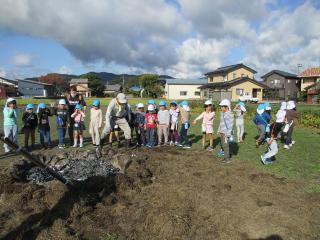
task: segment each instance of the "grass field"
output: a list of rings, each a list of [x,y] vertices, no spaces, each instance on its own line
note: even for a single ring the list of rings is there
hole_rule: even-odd
[[[266,149],[266,145],[259,148],[255,148],[255,138],[257,134],[257,130],[251,120],[247,120],[245,128],[246,136],[245,143],[239,145],[236,143],[233,144],[233,150],[234,154],[233,159],[239,161],[247,161],[259,168],[274,172],[286,177],[302,181],[306,184],[304,190],[315,192],[320,192],[320,163],[319,159],[320,153],[320,137],[319,132],[314,129],[306,128],[295,128],[293,136],[294,140],[297,142],[291,150],[284,150],[282,142],[279,145],[279,152],[276,157],[276,161],[272,165],[264,166],[260,163],[260,156]],[[200,150],[201,144],[200,122],[195,126],[191,126],[189,134],[192,144],[193,144],[192,149]],[[56,121],[56,117],[51,117],[51,136],[53,141],[57,140],[57,131],[55,131]],[[213,156],[217,156],[218,151],[220,150],[219,143],[219,139],[215,138]],[[85,133],[86,140],[85,145],[86,148],[91,148],[89,132],[88,129]],[[214,129],[216,129],[219,121],[219,116],[217,116],[214,125]],[[134,104],[141,101],[139,99],[130,100],[130,104]],[[19,143],[23,145],[23,135],[19,135]],[[199,112],[192,112],[192,118],[195,118]],[[110,100],[108,99],[103,99],[103,106]],[[86,119],[86,126],[90,125],[88,116]],[[19,110],[21,118],[23,109],[21,107]],[[2,114],[1,113],[0,123],[3,124]],[[37,133],[36,142],[39,143],[39,137]],[[0,153],[2,156],[3,152],[3,148],[1,148]],[[50,99],[45,101],[50,104]],[[87,115],[89,115],[89,110],[86,111]],[[20,121],[19,125],[21,126],[21,119],[18,120]],[[148,100],[143,99],[143,103]],[[202,161],[200,157],[198,161]],[[38,102],[37,99],[34,103]]]

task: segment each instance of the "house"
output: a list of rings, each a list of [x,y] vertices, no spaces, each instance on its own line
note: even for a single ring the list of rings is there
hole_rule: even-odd
[[[310,86],[314,84],[318,81],[320,80],[320,67],[312,67],[314,68],[309,68],[303,71],[299,76],[301,79],[301,91],[306,91],[306,87]]]
[[[0,98],[15,97],[19,95],[18,89],[18,85],[17,81],[13,80],[5,79],[7,78],[0,77]]]
[[[44,83],[36,81],[28,80],[24,79],[26,80],[18,80],[18,91],[25,97],[42,97],[47,98],[45,97],[50,97],[54,96],[54,87],[52,84]]]
[[[70,87],[75,86],[77,90],[77,92],[84,96],[85,97],[91,97],[91,92],[92,92],[90,88],[89,87],[89,80],[86,78],[72,78],[70,81]]]
[[[320,81],[319,81],[315,83],[305,88],[305,89],[307,92],[307,102],[308,104],[312,104],[319,103],[320,101]]]
[[[166,79],[165,88],[164,87],[165,93],[165,97],[168,99],[200,99],[201,97],[199,87],[207,83],[207,79]]]
[[[201,94],[201,98],[211,98],[215,101],[219,101],[225,98],[229,99],[232,101],[238,101],[241,96],[249,96],[253,98],[258,98],[259,101],[262,101],[263,95],[263,90],[268,87],[264,84],[255,80],[254,78],[254,74],[257,73],[255,70],[241,63],[239,64],[231,65],[229,66],[221,67],[211,72],[206,73],[207,81],[204,85],[199,87]]]
[[[295,99],[299,97],[300,96],[301,80],[296,74],[290,73],[284,71],[278,70],[273,70],[260,77],[263,79],[263,83],[267,85],[270,89],[270,96],[273,98],[286,100],[291,99]]]
[[[122,92],[123,89],[121,84],[108,84],[104,86],[104,94],[107,95],[115,95],[121,92]]]

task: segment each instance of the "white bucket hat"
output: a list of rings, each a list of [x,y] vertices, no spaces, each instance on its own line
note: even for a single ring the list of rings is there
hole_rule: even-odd
[[[231,102],[230,104],[230,100],[226,99],[223,99],[220,103],[219,105],[222,106],[228,106],[230,109]]]
[[[280,110],[286,110],[287,108],[287,102],[281,102]]]
[[[138,103],[137,106],[137,108],[144,108],[144,104],[142,103]]]
[[[279,123],[283,123],[285,119],[286,112],[282,110],[281,110],[277,112],[276,117],[276,122]]]
[[[212,101],[210,100],[206,100],[204,104],[207,105],[212,105]]]
[[[127,103],[127,99],[124,93],[119,93],[117,96],[117,98],[119,102],[119,103],[123,104]]]
[[[66,105],[66,100],[64,99],[60,99],[59,101],[59,105]]]
[[[294,102],[295,101],[289,101],[287,104],[287,110],[291,110],[295,108],[296,106]]]

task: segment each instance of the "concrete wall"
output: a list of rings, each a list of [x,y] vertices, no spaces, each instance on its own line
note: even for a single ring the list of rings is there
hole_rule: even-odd
[[[199,92],[200,95],[200,91],[199,87],[202,85],[173,85],[175,84],[170,85],[166,84],[165,87],[165,95],[167,99],[199,99],[202,97],[199,95],[195,95],[195,92]],[[180,93],[182,91],[186,91],[187,93],[187,95],[185,96],[181,96]]]

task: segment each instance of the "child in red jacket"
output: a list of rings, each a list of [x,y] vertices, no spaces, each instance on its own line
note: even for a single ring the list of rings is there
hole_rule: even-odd
[[[157,114],[156,114],[154,105],[148,105],[148,114],[147,112],[145,118],[146,126],[145,124],[147,143],[147,147],[154,147],[155,145],[155,135],[157,119]]]

